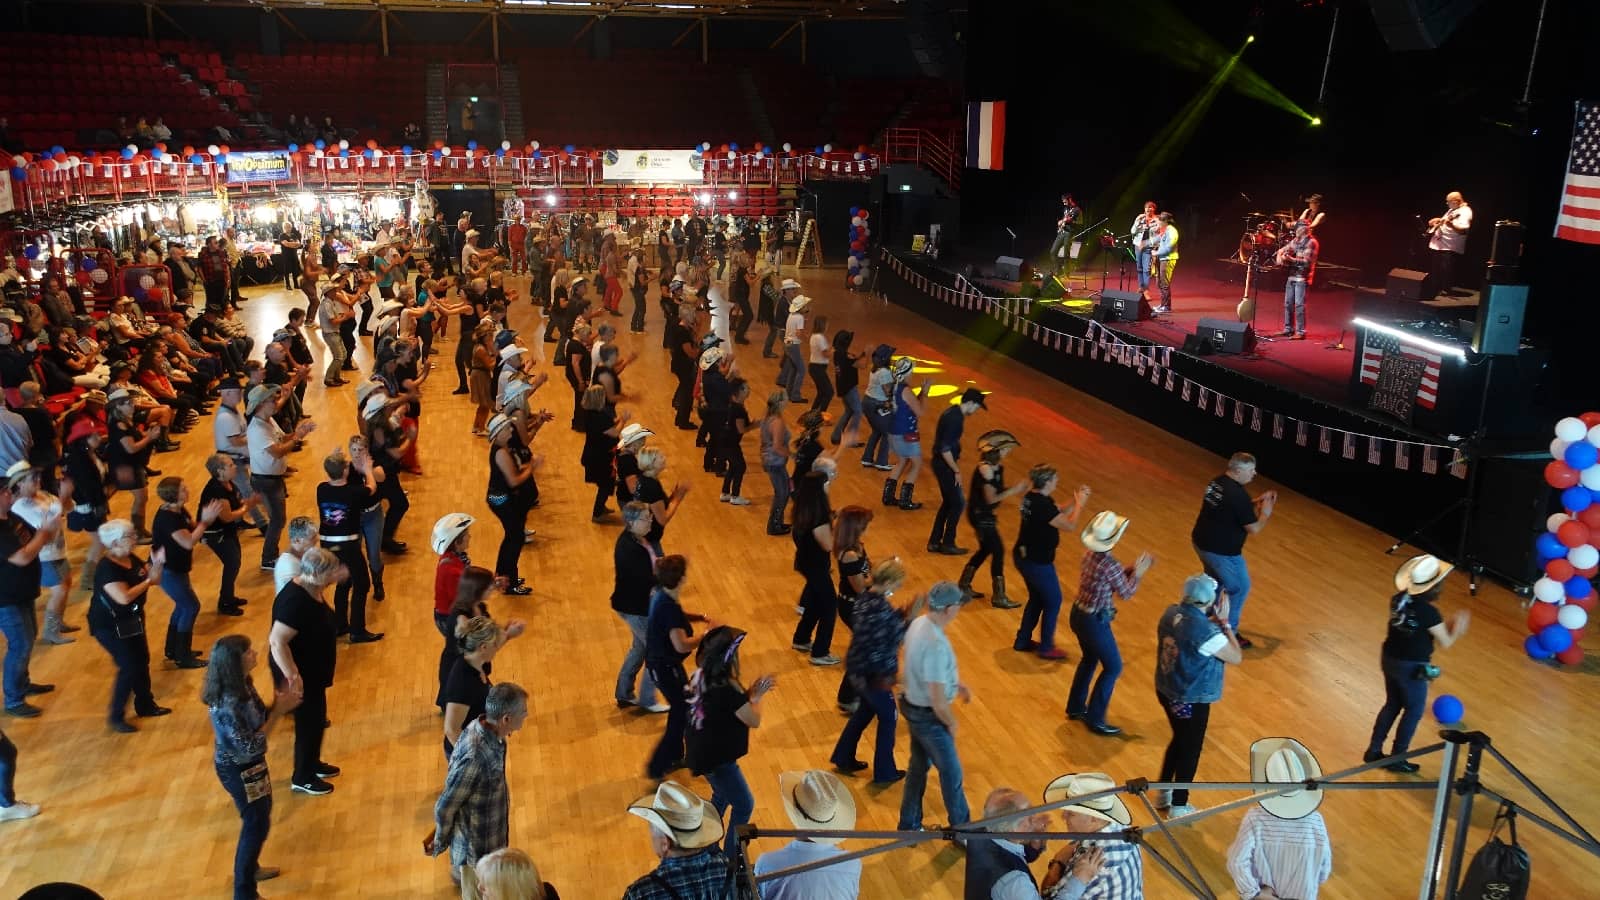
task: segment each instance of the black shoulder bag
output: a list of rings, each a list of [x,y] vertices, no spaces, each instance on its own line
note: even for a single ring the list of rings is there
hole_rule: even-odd
[[[1531,862],[1528,854],[1517,842],[1515,820],[1516,807],[1509,802],[1503,802],[1495,818],[1488,841],[1475,855],[1463,879],[1457,896],[1464,900],[1525,900],[1528,894],[1531,872]],[[1509,825],[1510,844],[1503,842],[1498,835],[1502,822]]]

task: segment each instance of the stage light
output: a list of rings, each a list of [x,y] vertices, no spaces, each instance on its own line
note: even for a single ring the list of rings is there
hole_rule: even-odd
[[[1314,127],[1322,125],[1322,118],[1314,116],[1310,119],[1309,124]]]
[[[936,398],[955,395],[957,399],[953,400],[952,403],[959,402],[957,392],[961,390],[958,386],[950,384],[938,384],[930,387],[926,395],[931,398]]]
[[[557,197],[552,193],[545,196],[546,205],[554,207],[557,203]]]
[[[1254,35],[1248,35],[1246,39],[1247,44],[1255,42],[1256,39]]]
[[[738,196],[738,191],[729,191],[727,195],[727,199],[731,201],[737,200]]]
[[[1413,345],[1440,355],[1449,355],[1465,361],[1467,352],[1460,347],[1441,344],[1421,337],[1411,332],[1374,322],[1363,317],[1355,317],[1351,324],[1377,331],[1405,343]]]

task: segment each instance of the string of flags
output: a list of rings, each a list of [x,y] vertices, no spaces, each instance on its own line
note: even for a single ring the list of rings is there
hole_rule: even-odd
[[[991,297],[963,275],[956,274],[954,285],[947,285],[914,268],[886,249],[881,252],[888,269],[914,288],[943,303],[989,316],[1005,327],[1051,350],[1128,369],[1155,387],[1178,395],[1181,400],[1259,434],[1265,429],[1276,440],[1292,440],[1299,448],[1314,445],[1321,454],[1339,453],[1344,460],[1356,460],[1364,449],[1367,464],[1381,467],[1386,456],[1397,470],[1412,471],[1414,466],[1424,474],[1437,474],[1443,463],[1454,477],[1466,477],[1466,462],[1453,445],[1400,440],[1333,427],[1269,410],[1236,398],[1172,370],[1173,348],[1159,345],[1133,345],[1098,321],[1089,320],[1084,337],[1068,334],[1029,318],[1033,301],[1030,297]]]

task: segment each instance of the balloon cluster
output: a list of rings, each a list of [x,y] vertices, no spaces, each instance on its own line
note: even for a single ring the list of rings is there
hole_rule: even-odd
[[[865,285],[868,279],[870,264],[868,253],[870,230],[868,223],[870,211],[859,207],[852,207],[850,211],[851,219],[849,250],[847,261],[847,286],[859,287]]]
[[[1531,633],[1524,644],[1528,656],[1539,660],[1553,658],[1565,665],[1579,665],[1584,655],[1578,642],[1597,601],[1591,580],[1600,570],[1600,412],[1587,412],[1580,416],[1564,418],[1557,423],[1550,452],[1553,459],[1545,468],[1545,480],[1559,492],[1564,512],[1551,515],[1546,522],[1547,532],[1538,536],[1535,548],[1544,573],[1532,586],[1536,602],[1530,610],[1527,623]]]

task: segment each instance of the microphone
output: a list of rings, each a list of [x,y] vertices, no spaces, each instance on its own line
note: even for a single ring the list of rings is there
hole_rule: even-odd
[[[1248,203],[1253,202],[1249,196],[1243,192],[1239,192],[1239,196],[1244,199]]]
[[[1008,233],[1013,239],[1017,237],[1016,233],[1008,227],[1005,228]]]

